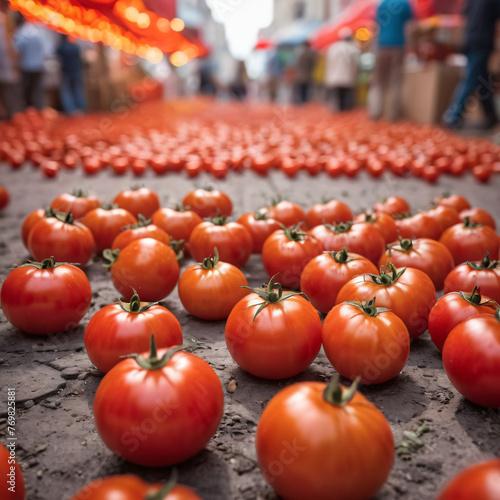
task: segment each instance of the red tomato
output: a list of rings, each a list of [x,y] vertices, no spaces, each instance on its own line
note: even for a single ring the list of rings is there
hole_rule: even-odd
[[[15,458],[16,452],[16,445],[15,441],[7,443],[8,448],[4,447],[0,442],[0,474],[4,481],[0,490],[2,493],[2,499],[9,500],[25,500],[26,498],[24,479],[22,472]],[[15,394],[11,395],[10,391],[7,391],[7,395],[9,407],[11,401],[15,403]],[[8,408],[6,413],[9,413]]]
[[[480,164],[482,165],[477,165],[472,168],[472,171],[475,178],[479,181],[483,183],[487,183],[490,179],[493,173],[493,166],[490,164]]]
[[[276,280],[284,286],[297,289],[300,287],[300,278],[304,268],[310,260],[323,252],[324,248],[322,243],[313,237],[294,228],[287,228],[278,230],[271,234],[266,240],[262,249],[262,261],[267,273],[270,277],[278,274]]]
[[[26,248],[28,248],[28,240],[29,234],[34,225],[39,221],[46,217],[46,211],[43,209],[37,209],[28,215],[23,222],[21,230],[21,234],[23,243]]]
[[[167,245],[151,238],[144,238],[130,242],[122,251],[104,251],[104,257],[110,261],[111,277],[115,288],[126,300],[130,300],[134,292],[133,288],[138,291],[144,301],[151,302],[162,300],[172,292],[176,285],[180,272],[179,266],[175,252]],[[119,252],[117,257],[115,252]]]
[[[322,336],[325,353],[329,360],[340,375],[351,380],[360,375],[362,384],[376,384],[383,383],[397,376],[403,369],[408,359],[410,350],[410,339],[407,328],[401,319],[393,313],[384,308],[377,308],[373,300],[363,303],[351,302],[339,304],[329,312],[324,322]]]
[[[439,177],[440,174],[438,169],[433,165],[428,165],[423,168],[422,174],[422,178],[428,182],[431,183],[435,183]]]
[[[140,187],[129,190],[122,191],[114,198],[113,203],[126,210],[136,217],[141,213],[146,219],[151,217],[155,211],[160,208],[160,200],[157,194],[149,188],[144,187]]]
[[[449,207],[454,209],[458,212],[461,212],[462,210],[469,209],[471,206],[468,200],[464,196],[456,194],[445,194],[441,196],[434,199],[434,201],[437,205]]]
[[[347,222],[353,220],[353,215],[351,210],[345,203],[335,200],[331,200],[321,204],[314,204],[308,211],[305,218],[306,224],[310,228],[323,224],[332,224],[334,225],[340,222]]]
[[[476,285],[483,294],[500,303],[500,261],[490,261],[488,252],[482,261],[468,262],[459,265],[453,269],[445,279],[444,288],[444,293],[464,290],[470,293]]]
[[[392,263],[397,267],[410,267],[418,269],[427,274],[433,282],[436,290],[442,290],[444,285],[445,278],[454,267],[454,261],[452,256],[447,247],[437,241],[424,238],[414,240],[404,239],[397,243],[390,245],[386,251],[380,258],[378,263],[379,267]]]
[[[500,408],[500,352],[500,308],[497,308],[495,315],[487,314],[478,315],[465,320],[452,329],[444,343],[443,352],[443,365],[447,375],[454,387],[466,398],[478,405],[496,409]]]
[[[248,290],[241,287],[248,287],[247,279],[237,267],[228,263],[219,261],[219,255],[216,247],[214,258],[205,258],[201,264],[196,264],[189,267],[182,273],[178,285],[178,291],[179,297],[184,307],[191,315],[204,320],[219,320],[226,319],[234,306],[238,301],[248,294]]]
[[[3,312],[9,322],[22,331],[33,334],[44,335],[65,331],[76,327],[89,309],[92,297],[92,293],[88,279],[82,270],[72,265],[64,264],[56,264],[56,260],[52,257],[39,263],[30,262],[11,271],[3,283],[0,296]]]
[[[262,252],[262,248],[266,239],[276,230],[280,229],[280,223],[274,219],[270,218],[268,211],[265,209],[244,214],[238,218],[237,222],[243,225],[248,230],[251,235],[253,243],[252,249],[252,253],[259,254]]]
[[[59,173],[60,167],[61,169],[60,164],[56,161],[48,160],[44,160],[41,164],[42,173],[48,178],[54,178]]]
[[[410,207],[406,200],[401,197],[397,196],[391,196],[381,202],[377,202],[374,206],[374,211],[378,213],[385,213],[389,215],[399,214],[410,211]]]
[[[229,196],[221,191],[210,188],[201,188],[190,192],[183,198],[183,205],[187,207],[191,210],[196,213],[202,218],[210,218],[218,216],[231,216],[233,208],[232,202]]]
[[[435,240],[439,240],[442,233],[441,226],[436,220],[423,212],[412,215],[408,214],[396,215],[394,216],[398,234],[402,238],[407,238],[411,239],[426,238]]]
[[[145,500],[151,495],[156,493],[155,498],[163,500],[200,500],[202,499],[189,488],[181,485],[174,485],[167,483],[164,487],[160,484],[151,484],[144,481],[138,477],[130,474],[125,475],[117,475],[105,478],[98,479],[88,484],[70,500]]]
[[[287,387],[274,396],[264,410],[257,427],[256,448],[259,465],[264,476],[280,496],[288,500],[331,500],[333,491],[335,500],[359,500],[372,498],[385,482],[391,470],[394,460],[394,441],[391,429],[383,414],[360,393],[335,385],[316,382],[304,382]],[[348,463],[356,466],[344,467]]]
[[[272,278],[266,289],[253,289],[255,293],[251,293],[239,301],[231,311],[225,326],[225,338],[229,352],[236,363],[244,370],[256,376],[269,379],[285,379],[301,373],[314,361],[320,349],[322,324],[318,313],[310,303],[298,294],[284,294],[280,284],[275,292],[275,285]]]
[[[88,175],[94,175],[100,172],[101,170],[101,163],[98,157],[91,156],[84,158],[82,161],[82,165],[84,172]]]
[[[487,297],[481,296],[475,287],[472,293],[460,292],[451,292],[446,294],[439,298],[431,310],[429,317],[428,328],[431,339],[441,352],[446,339],[453,328],[466,319],[481,314],[494,314],[497,308],[496,302]]]
[[[150,357],[137,356],[121,361],[104,376],[96,392],[94,402],[94,415],[97,432],[107,447],[117,455],[133,463],[150,467],[164,467],[184,461],[200,452],[216,432],[222,418],[224,398],[221,382],[211,367],[199,357],[185,352],[177,352],[179,348],[163,349],[157,353],[153,347]]]
[[[500,241],[500,237],[491,227],[473,224],[466,218],[464,222],[450,227],[444,232],[439,240],[442,243],[448,248],[453,256],[455,263],[458,264],[468,261],[481,260],[487,251],[495,260],[499,257]]]
[[[436,500],[498,500],[498,493],[500,486],[500,459],[493,459],[473,465],[467,468],[453,478],[445,487]]]
[[[51,204],[51,208],[57,211],[65,213],[72,212],[74,219],[80,219],[89,211],[100,206],[98,198],[94,196],[86,196],[82,190],[72,192],[74,194],[65,193],[55,198]]]
[[[429,216],[436,220],[440,226],[442,234],[445,230],[449,227],[454,225],[460,223],[460,218],[458,212],[453,208],[441,205],[439,205],[434,208],[425,212]]]
[[[120,301],[106,306],[101,309],[92,317],[87,326],[84,337],[85,347],[90,360],[100,371],[106,373],[121,360],[121,356],[138,352],[144,352],[148,350],[152,333],[159,348],[168,347],[182,344],[183,340],[181,325],[175,316],[166,308],[160,305],[140,301],[139,295],[135,293],[128,304]]]
[[[121,157],[117,157],[119,158],[114,158],[111,163],[111,166],[115,175],[123,175],[127,172],[129,165],[129,161],[127,158]]]
[[[460,220],[464,221],[467,217],[471,223],[477,224],[491,227],[494,231],[496,229],[496,225],[495,220],[491,214],[485,210],[475,207],[463,210],[459,214]]]
[[[118,249],[122,250],[124,248],[131,242],[138,239],[147,238],[153,238],[169,246],[171,240],[168,234],[162,228],[150,223],[152,220],[147,220],[139,213],[139,223],[122,227],[122,231],[115,238],[111,246],[113,250]]]
[[[59,214],[51,215],[36,222],[29,233],[28,242],[28,250],[35,259],[40,261],[53,256],[58,261],[78,264],[84,266],[89,262],[95,253],[95,244],[93,236],[90,230],[84,225],[78,222],[73,222],[73,217],[71,213],[68,214]]]
[[[194,228],[189,239],[189,249],[191,254],[195,260],[201,261],[208,255],[212,254],[216,246],[222,261],[232,264],[238,267],[244,266],[251,254],[253,245],[252,238],[249,232],[243,225],[233,222],[228,222],[225,216],[213,218],[211,222],[203,222]]]
[[[9,192],[4,186],[0,186],[0,210],[2,209],[9,204],[10,200],[10,196]]]
[[[81,222],[90,229],[95,240],[97,253],[101,253],[106,249],[111,248],[113,242],[115,238],[121,231],[122,227],[137,223],[137,218],[128,211],[120,208],[114,208],[109,205],[105,205],[101,208],[97,208],[92,210],[85,215]]]
[[[342,251],[336,252],[328,252],[317,256],[310,260],[302,272],[300,280],[300,290],[305,293],[315,308],[321,312],[326,313],[332,309],[335,304],[336,298],[338,293],[344,284],[354,277],[360,274],[377,274],[378,270],[369,260],[362,256],[351,252],[347,253],[346,247]]]
[[[272,219],[276,220],[287,227],[298,224],[303,221],[305,221],[306,215],[304,209],[296,203],[284,200],[274,202],[269,208],[268,206],[269,215]]]
[[[411,268],[404,268],[399,271],[390,263],[390,270],[383,271],[379,276],[368,274],[357,276],[344,285],[338,294],[336,304],[347,301],[366,301],[377,297],[377,306],[388,308],[404,322],[412,339],[416,339],[426,331],[430,311],[436,300],[436,292],[432,281],[426,274],[419,270]]]
[[[354,219],[354,223],[371,223],[382,235],[386,244],[388,244],[398,240],[398,236],[397,227],[393,217],[382,212],[380,213],[373,213],[368,212],[357,215]]]
[[[340,160],[336,158],[329,158],[325,166],[325,172],[331,177],[337,177],[343,173],[343,162]]]

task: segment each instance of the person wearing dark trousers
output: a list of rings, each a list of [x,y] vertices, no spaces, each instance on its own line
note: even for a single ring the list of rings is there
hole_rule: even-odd
[[[313,76],[316,60],[316,55],[308,42],[305,42],[296,49],[295,58],[295,75],[294,82],[295,104],[304,104],[310,100],[311,87],[313,82]]]
[[[467,63],[465,76],[457,88],[450,106],[443,116],[443,123],[447,128],[458,129],[463,125],[463,118],[471,95],[475,96],[479,101],[483,109],[485,117],[484,128],[488,129],[493,127],[499,122],[495,107],[494,98],[495,89],[488,68],[488,62],[493,51],[496,25],[500,15],[500,0],[466,0],[464,13],[466,18],[466,23],[464,37],[464,51],[467,57]]]

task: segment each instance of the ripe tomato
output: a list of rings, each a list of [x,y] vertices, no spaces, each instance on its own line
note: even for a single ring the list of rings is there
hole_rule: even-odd
[[[202,500],[194,491],[187,487],[182,485],[176,485],[169,482],[163,486],[160,484],[152,484],[144,481],[138,477],[130,474],[125,475],[117,475],[105,478],[98,479],[88,484],[70,500],[144,500],[150,498],[154,493],[154,498],[165,500]]]
[[[468,262],[459,265],[453,269],[445,279],[444,288],[444,293],[463,290],[469,292],[476,286],[480,289],[483,294],[500,303],[500,261],[491,261],[487,252],[486,255],[482,261]]]
[[[423,212],[412,215],[407,213],[394,216],[396,226],[398,231],[398,235],[402,238],[416,239],[421,238],[426,238],[435,240],[439,240],[442,233],[440,224],[433,218]]]
[[[466,398],[478,405],[496,409],[500,408],[500,372],[498,368],[500,364],[500,308],[496,309],[495,315],[487,314],[481,314],[465,320],[452,329],[444,343],[443,352],[443,365],[447,375],[454,387]]]
[[[128,211],[124,209],[114,207],[110,205],[103,205],[101,208],[97,208],[92,210],[85,215],[81,222],[90,229],[95,240],[97,253],[101,254],[106,249],[111,248],[113,242],[115,238],[121,231],[122,227],[132,224],[137,223],[137,218]]]
[[[196,213],[202,218],[212,218],[218,216],[229,216],[232,214],[233,206],[230,197],[224,192],[211,188],[200,188],[190,192],[184,197],[182,203],[191,210]]]
[[[344,247],[365,257],[375,264],[383,253],[385,249],[385,240],[379,231],[372,225],[368,223],[359,223],[355,224],[348,222],[334,225],[324,224],[313,228],[306,233],[320,241],[321,241],[326,251],[339,251]]]
[[[490,227],[494,230],[496,229],[496,225],[495,220],[491,214],[485,210],[475,207],[463,210],[459,214],[460,220],[464,221],[467,216],[470,222],[481,225]]]
[[[461,212],[462,210],[469,209],[471,206],[467,198],[461,195],[455,194],[443,194],[443,195],[434,199],[434,201],[437,205],[449,207],[455,209],[457,212]]]
[[[25,500],[26,498],[25,487],[23,475],[19,465],[15,458],[16,450],[15,443],[8,443],[9,450],[0,443],[0,474],[4,482],[1,487],[2,498],[6,500]]]
[[[71,213],[67,214],[62,214],[56,213],[40,220],[33,226],[29,234],[28,241],[28,249],[32,256],[40,261],[54,255],[55,261],[73,263],[85,266],[91,259],[95,253],[95,244],[93,236],[90,230],[84,225],[78,222],[73,222],[73,217]]]
[[[225,216],[215,217],[210,221],[203,222],[194,228],[189,239],[189,250],[194,259],[201,262],[205,257],[213,252],[217,246],[221,261],[240,267],[244,266],[251,254],[253,245],[252,238],[248,230],[241,224],[234,222],[228,222]]]
[[[285,200],[275,200],[269,208],[268,206],[269,215],[272,219],[276,220],[287,227],[295,225],[305,221],[306,215],[304,209],[296,203]]]
[[[144,238],[130,242],[122,251],[112,251],[108,249],[103,253],[104,257],[110,261],[109,267],[111,271],[111,277],[115,288],[126,300],[130,300],[134,292],[133,288],[138,291],[144,301],[151,302],[162,300],[172,292],[176,285],[180,272],[179,266],[175,252],[167,245],[157,240],[150,238]]]
[[[61,168],[60,164],[56,161],[45,159],[41,164],[41,169],[43,174],[48,178],[53,178],[57,176]]]
[[[161,208],[154,213],[152,217],[152,223],[161,228],[174,240],[177,241],[183,240],[187,243],[194,227],[203,222],[200,216],[188,208],[181,205],[178,205],[175,209],[169,208]]]
[[[366,301],[376,297],[378,306],[388,308],[404,322],[412,339],[416,339],[426,331],[430,311],[436,300],[436,291],[430,278],[420,270],[411,268],[404,268],[397,271],[393,264],[389,264],[389,269],[379,275],[366,274],[355,277],[342,287],[337,297],[336,304],[347,301]]]
[[[103,442],[113,453],[135,464],[151,467],[164,467],[184,461],[200,452],[215,433],[221,421],[224,401],[222,385],[214,370],[201,358],[186,352],[179,352],[179,348],[163,349],[157,352],[152,341],[150,358],[136,355],[119,363],[104,376],[96,392],[94,402],[94,413],[96,429]]]
[[[498,494],[500,482],[500,459],[497,458],[476,464],[467,468],[454,477],[445,487],[436,500],[469,500],[473,498],[475,500],[498,500]]]
[[[374,211],[377,213],[385,213],[392,216],[392,215],[399,214],[410,211],[410,207],[408,203],[404,198],[397,196],[391,196],[380,202],[377,202],[374,206]]]
[[[81,190],[77,190],[72,193],[74,194],[65,193],[60,195],[53,200],[50,206],[56,211],[66,213],[71,212],[75,220],[80,219],[89,211],[100,206],[100,203],[97,197],[93,196],[88,196]]]
[[[460,264],[467,261],[481,260],[487,251],[495,259],[499,258],[500,241],[500,237],[491,227],[473,224],[466,218],[463,223],[457,224],[449,228],[444,232],[439,240],[442,243],[448,248],[453,256],[455,264]]]
[[[326,313],[332,309],[334,305],[339,291],[345,283],[354,277],[360,274],[377,274],[378,270],[369,260],[358,254],[350,252],[348,253],[345,247],[342,251],[334,252],[327,252],[319,255],[310,260],[303,270],[300,279],[300,290],[307,295],[314,307],[321,312]]]
[[[371,498],[382,486],[390,473],[394,460],[394,441],[390,426],[382,413],[353,387],[346,389],[336,384],[326,384],[318,382],[303,382],[287,387],[274,396],[264,410],[257,427],[256,440],[256,451],[260,468],[264,476],[280,496],[287,500],[331,500],[333,491],[335,500],[359,500]],[[356,466],[344,467],[348,463]]]
[[[460,223],[460,218],[458,212],[453,208],[441,205],[439,205],[434,208],[425,212],[429,216],[438,222],[442,233],[449,227],[454,225]]]
[[[262,249],[262,261],[267,273],[270,277],[278,274],[277,281],[286,287],[298,289],[300,286],[300,278],[304,268],[310,260],[323,252],[324,248],[322,243],[310,235],[292,227],[278,230],[271,234],[266,240]]]
[[[439,298],[431,310],[429,317],[428,328],[431,338],[440,351],[442,351],[444,343],[450,332],[453,328],[466,319],[481,314],[494,314],[497,308],[496,302],[487,297],[481,297],[476,287],[471,293],[461,292],[451,292],[446,294]]]
[[[29,214],[25,219],[22,224],[21,231],[22,240],[25,247],[28,248],[28,240],[29,234],[34,225],[39,221],[46,217],[46,211],[43,209],[37,209]],[[49,216],[50,214],[53,212],[49,212]]]
[[[334,225],[340,222],[347,222],[353,220],[353,214],[350,208],[344,203],[337,200],[331,200],[320,204],[315,204],[310,208],[306,214],[305,219],[307,226],[310,228],[323,224],[330,224]]]
[[[483,183],[487,183],[490,179],[493,173],[493,166],[490,164],[482,164],[478,165],[475,165],[472,169],[473,174],[475,178],[479,181]]]
[[[0,297],[3,311],[8,321],[22,331],[33,334],[44,335],[65,331],[75,327],[80,321],[89,309],[92,297],[92,293],[88,279],[82,270],[72,265],[56,263],[55,259],[52,257],[39,263],[31,262],[12,270],[3,283]]]
[[[354,218],[354,223],[371,223],[382,235],[386,244],[391,243],[398,240],[398,233],[396,224],[392,216],[389,215],[382,212],[378,213],[365,212],[365,213],[360,214]]]
[[[410,339],[407,328],[401,319],[390,311],[384,308],[377,308],[375,304],[375,298],[368,302],[346,302],[336,305],[328,314],[324,322],[322,336],[325,353],[329,360],[340,375],[352,380],[360,375],[362,384],[376,384],[383,383],[397,376],[403,369],[408,359],[410,350]]]
[[[252,249],[252,253],[257,254],[261,253],[265,241],[272,233],[280,228],[280,223],[274,219],[270,218],[269,213],[265,208],[257,211],[244,214],[237,219],[237,222],[243,225],[249,232],[252,238],[253,244]]]
[[[112,250],[118,249],[122,250],[124,248],[132,241],[144,238],[153,238],[167,245],[170,245],[170,237],[163,229],[151,223],[151,220],[147,220],[139,213],[139,222],[137,223],[122,227],[122,231],[116,236],[111,246]]]
[[[312,305],[299,294],[284,294],[281,285],[277,283],[277,291],[274,291],[275,284],[272,278],[266,289],[252,289],[255,293],[248,294],[236,304],[229,315],[225,328],[225,338],[229,352],[236,363],[244,370],[256,376],[269,379],[285,379],[301,373],[314,361],[320,349],[322,324],[319,315]]]
[[[157,194],[149,188],[143,187],[139,187],[126,190],[121,192],[114,198],[113,203],[126,210],[136,217],[141,214],[146,218],[150,218],[156,210],[160,209],[160,200]]]
[[[184,307],[191,315],[204,320],[218,320],[227,319],[234,305],[249,292],[243,286],[248,286],[247,280],[241,271],[234,265],[219,261],[219,255],[216,247],[214,253],[214,258],[205,258],[201,264],[196,264],[189,267],[182,273],[178,285],[178,291],[179,297]]]
[[[10,200],[10,194],[8,190],[3,186],[0,186],[0,210],[2,209],[9,204]]]
[[[415,240],[403,239],[398,243],[391,244],[386,251],[380,258],[378,263],[379,267],[392,263],[397,267],[410,267],[418,269],[427,274],[433,282],[436,290],[442,290],[444,285],[444,280],[454,266],[454,261],[452,256],[447,247],[435,240],[424,238],[420,238]]]
[[[138,294],[134,293],[129,303],[119,302],[105,306],[92,317],[87,326],[84,337],[85,347],[90,360],[100,371],[106,373],[121,360],[121,356],[136,352],[145,352],[149,349],[151,334],[155,336],[157,347],[169,347],[182,344],[183,340],[181,325],[175,316],[166,308],[157,304],[145,302],[141,302]]]

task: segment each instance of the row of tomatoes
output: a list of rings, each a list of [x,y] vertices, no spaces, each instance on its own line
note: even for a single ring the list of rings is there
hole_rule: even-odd
[[[248,167],[260,175],[267,175],[270,169],[279,169],[287,176],[294,177],[301,169],[314,176],[323,171],[332,177],[343,175],[354,177],[363,169],[376,179],[388,171],[398,176],[416,176],[434,183],[441,174],[460,176],[470,170],[479,181],[486,182],[500,170],[500,151],[497,145],[485,140],[461,138],[439,129],[408,124],[372,123],[360,112],[333,116],[323,108],[311,107],[298,110],[263,106],[220,105],[200,106],[187,114],[170,108],[167,115],[160,113],[156,104],[155,108],[146,105],[134,111],[124,120],[121,114],[80,117],[74,120],[61,119],[51,114],[38,114],[33,110],[17,115],[12,123],[1,126],[0,158],[18,169],[27,160],[40,167],[46,176],[54,178],[62,168],[75,169],[80,165],[91,176],[109,167],[118,176],[130,171],[140,177],[150,168],[157,174],[185,171],[188,176],[195,177],[205,170],[219,179]]]

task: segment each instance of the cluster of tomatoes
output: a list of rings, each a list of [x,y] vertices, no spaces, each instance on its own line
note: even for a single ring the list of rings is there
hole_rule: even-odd
[[[270,169],[279,169],[288,176],[293,177],[302,170],[313,176],[325,171],[331,177],[342,175],[354,177],[363,169],[376,179],[388,171],[397,176],[415,176],[434,183],[442,173],[459,177],[469,170],[480,182],[487,182],[493,174],[500,172],[500,146],[486,140],[461,138],[435,127],[423,127],[408,123],[396,124],[368,121],[364,113],[356,112],[334,116],[321,107],[310,106],[299,110],[268,105],[211,104],[195,102],[181,108],[171,106],[162,113],[157,108],[163,104],[149,103],[133,111],[125,110],[108,115],[86,116],[75,119],[60,118],[53,111],[40,114],[33,110],[15,116],[11,123],[0,125],[0,159],[17,169],[28,160],[48,177],[55,177],[61,169],[74,169],[80,167],[90,176],[108,168],[118,176],[130,171],[140,177],[150,168],[158,175],[183,171],[192,178],[206,170],[218,179],[247,168],[265,176]]]
[[[105,375],[95,395],[94,414],[97,431],[108,448],[128,461],[145,466],[171,466],[202,451],[221,423],[224,398],[220,380],[210,365],[184,347],[180,323],[168,309],[158,303],[178,287],[179,300],[191,315],[206,320],[225,320],[225,339],[229,353],[240,367],[258,377],[281,380],[302,373],[316,358],[322,345],[336,372],[354,383],[346,390],[334,379],[329,385],[309,382],[291,385],[277,394],[266,407],[257,426],[256,447],[260,470],[279,495],[286,499],[329,498],[334,490],[338,499],[369,498],[383,485],[394,463],[394,443],[390,426],[380,411],[355,390],[358,383],[379,384],[398,376],[409,358],[410,342],[429,330],[432,340],[442,352],[444,369],[458,391],[473,402],[489,408],[500,408],[500,242],[492,215],[473,206],[460,194],[437,198],[434,209],[413,214],[404,198],[393,197],[376,204],[371,212],[355,216],[345,203],[333,200],[313,205],[306,211],[294,202],[282,200],[231,221],[232,201],[223,191],[201,188],[186,194],[180,207],[162,209],[157,193],[145,187],[120,192],[108,206],[81,192],[56,197],[47,211],[41,209],[27,215],[22,227],[22,240],[37,262],[14,269],[2,284],[1,299],[4,314],[15,327],[32,334],[44,335],[68,330],[78,324],[89,309],[92,296],[90,284],[82,268],[98,253],[106,259],[113,284],[123,299],[100,309],[88,322],[84,339],[88,357]],[[241,270],[252,253],[259,254],[270,280],[265,288],[251,288]],[[87,486],[75,499],[96,498],[100,488],[116,489],[117,477]],[[345,451],[322,464],[318,462],[319,450],[340,448]],[[198,262],[180,272],[179,260],[186,254]],[[136,481],[141,495],[151,487],[132,477],[122,481]],[[490,469],[498,474],[498,460]],[[354,438],[364,446],[351,446]],[[437,301],[436,290],[445,294]]]

